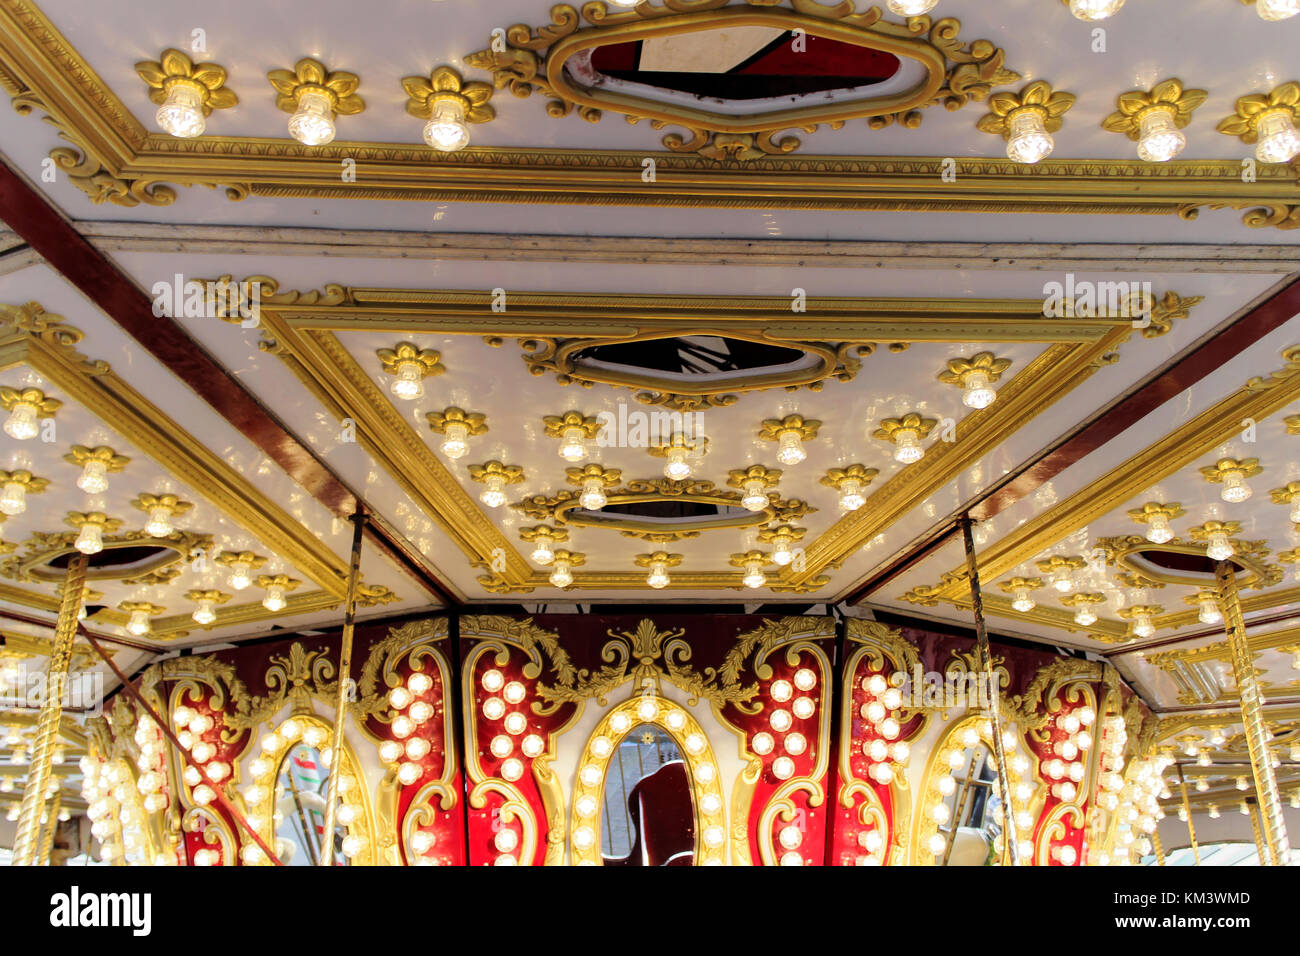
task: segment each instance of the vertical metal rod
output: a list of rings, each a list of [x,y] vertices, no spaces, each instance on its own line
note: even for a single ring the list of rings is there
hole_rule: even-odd
[[[1264,840],[1259,818],[1247,802],[1247,808],[1252,830],[1252,835],[1257,851],[1260,866],[1273,866],[1272,858],[1267,844]]]
[[[48,811],[48,824],[42,831],[38,853],[37,865],[48,866],[54,835],[59,823],[58,816],[61,810],[61,792],[56,792]]]
[[[1216,567],[1219,603],[1227,635],[1240,704],[1257,799],[1259,803],[1264,835],[1272,865],[1285,866],[1289,864],[1290,851],[1280,796],[1273,768],[1263,713],[1264,699],[1246,635],[1233,568],[1225,561],[1218,561]]]
[[[1159,866],[1166,866],[1166,860],[1161,840],[1159,839],[1158,824],[1156,829],[1152,831],[1152,846]]]
[[[1181,763],[1176,764],[1178,772],[1182,803],[1189,833],[1190,843],[1194,855],[1195,865],[1201,865],[1198,845],[1187,791],[1186,782]]]
[[[1010,807],[1011,788],[1003,743],[998,683],[994,677],[991,652],[985,627],[977,562],[970,516],[966,514],[959,518],[962,528],[975,624],[979,663],[986,677],[990,701],[990,716],[999,785],[1004,844],[1007,848],[1011,867],[1019,865],[1019,846]]]
[[[17,826],[11,864],[27,866],[36,864],[42,814],[46,803],[45,792],[50,778],[53,754],[58,739],[62,714],[62,705],[88,567],[87,556],[78,552],[69,561],[63,585],[61,603],[46,674],[45,695],[41,708]]]
[[[978,744],[974,749],[967,772],[954,801],[954,813],[950,821],[949,836],[940,865],[944,867],[948,867],[954,843],[961,821],[964,817],[973,792],[973,784],[978,766],[981,761],[981,751]]]
[[[349,699],[350,678],[356,603],[363,536],[367,520],[365,512],[358,508],[351,517],[354,528],[346,596],[345,615],[337,674],[338,690],[331,748],[324,831],[319,866],[333,866],[335,835],[335,822],[342,766],[344,727]]]

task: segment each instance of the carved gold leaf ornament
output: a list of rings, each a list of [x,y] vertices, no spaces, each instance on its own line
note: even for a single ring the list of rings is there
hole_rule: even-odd
[[[495,110],[488,103],[494,90],[491,85],[479,82],[465,82],[454,68],[443,65],[434,69],[429,77],[413,76],[404,77],[401,82],[409,98],[404,108],[412,116],[427,120],[433,117],[434,111],[439,102],[446,99],[452,100],[460,105],[465,122],[480,124],[489,122],[495,118]]]
[[[1018,111],[1029,110],[1038,113],[1042,118],[1044,127],[1048,133],[1059,131],[1063,124],[1062,116],[1074,105],[1076,98],[1074,94],[1053,89],[1049,83],[1040,80],[1029,84],[1018,93],[1004,92],[993,94],[989,99],[989,112],[975,124],[979,130],[1009,139],[1012,135],[1011,120]]]
[[[441,412],[429,412],[426,416],[431,430],[439,434],[447,434],[447,427],[451,424],[459,424],[465,426],[468,437],[477,437],[490,431],[483,413],[471,413],[452,405]]]
[[[948,360],[946,369],[938,374],[938,380],[943,383],[966,388],[972,377],[978,375],[983,377],[988,384],[996,383],[1012,364],[1012,359],[998,358],[992,352],[985,351],[974,354],[971,358],[957,357]]]
[[[135,64],[135,71],[149,87],[151,101],[161,106],[166,103],[169,95],[176,86],[183,86],[192,90],[198,95],[203,113],[207,117],[216,109],[227,109],[238,104],[238,96],[226,86],[227,70],[218,64],[208,62],[196,64],[182,51],[170,47],[162,53],[158,61],[140,61]]]
[[[267,77],[276,94],[275,106],[283,112],[294,113],[299,107],[300,98],[306,93],[320,93],[330,101],[332,110],[341,115],[354,115],[364,110],[366,104],[356,92],[360,84],[360,78],[355,74],[343,71],[329,71],[320,61],[306,56],[296,63],[293,70],[277,69],[268,72]]]
[[[1236,137],[1249,146],[1258,143],[1261,119],[1271,113],[1284,113],[1294,122],[1300,122],[1300,83],[1293,81],[1282,84],[1266,94],[1251,94],[1238,98],[1235,103],[1235,114],[1221,121],[1216,129],[1223,134]]]
[[[1156,84],[1149,91],[1133,90],[1120,94],[1117,100],[1118,110],[1105,118],[1101,125],[1106,130],[1123,134],[1136,143],[1142,136],[1142,119],[1153,111],[1165,111],[1179,129],[1184,128],[1190,123],[1195,109],[1204,103],[1209,94],[1206,90],[1185,88],[1180,80],[1172,78]]]

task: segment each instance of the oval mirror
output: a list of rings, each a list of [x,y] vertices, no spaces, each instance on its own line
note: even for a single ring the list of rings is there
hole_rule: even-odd
[[[619,743],[610,759],[604,785],[601,856],[605,866],[692,866],[695,854],[695,811],[693,793],[684,757],[673,738],[664,729],[653,724],[642,723],[634,727]]]
[[[282,758],[276,777],[275,794],[276,821],[275,834],[277,854],[286,866],[319,866],[324,832],[328,774],[317,748],[300,742],[291,746]],[[347,828],[336,823],[334,838],[334,865],[349,865],[349,860],[343,851],[343,842],[347,835]]]

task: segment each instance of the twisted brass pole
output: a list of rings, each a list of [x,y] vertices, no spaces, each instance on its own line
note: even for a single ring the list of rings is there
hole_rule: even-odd
[[[1225,560],[1216,563],[1216,578],[1218,597],[1229,645],[1234,675],[1239,695],[1244,729],[1265,839],[1272,865],[1284,866],[1289,864],[1290,851],[1281,802],[1268,745],[1268,738],[1263,716],[1264,699],[1247,640],[1233,568]]]
[[[358,509],[352,516],[354,527],[345,609],[345,617],[341,640],[339,664],[337,674],[338,689],[332,738],[324,829],[319,865],[328,867],[333,865],[336,809],[340,794],[339,787],[343,761],[344,725],[349,699],[350,677],[355,613],[363,535],[366,522],[366,514]]]
[[[41,834],[37,858],[37,865],[48,866],[54,835],[59,824],[58,816],[61,810],[61,792],[55,794],[53,801],[48,811],[48,822]]]
[[[1247,804],[1247,814],[1250,820],[1252,831],[1252,836],[1256,846],[1260,866],[1273,866],[1272,858],[1267,845],[1263,838],[1259,817]]]
[[[36,864],[42,817],[46,802],[45,792],[50,778],[53,755],[59,736],[64,694],[85,583],[88,559],[85,554],[75,553],[69,561],[63,585],[61,605],[46,674],[45,695],[40,712],[17,827],[11,865],[28,866]]]
[[[1166,862],[1163,847],[1160,839],[1157,825],[1156,829],[1152,831],[1152,846],[1159,866],[1165,866]]]
[[[1011,809],[1011,790],[1002,733],[999,693],[1000,688],[993,672],[992,658],[984,621],[981,592],[970,515],[963,515],[960,521],[962,527],[976,633],[978,665],[988,683],[993,744],[1000,790],[1000,802],[1003,838],[1011,866],[1019,866],[1019,847]]]
[[[1175,764],[1178,770],[1182,804],[1188,828],[1191,847],[1194,855],[1195,865],[1201,865],[1197,840],[1187,790],[1185,778],[1181,764]]]

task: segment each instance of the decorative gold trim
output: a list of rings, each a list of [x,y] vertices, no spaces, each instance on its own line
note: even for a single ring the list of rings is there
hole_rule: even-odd
[[[1102,129],[1123,134],[1136,143],[1140,138],[1142,121],[1146,115],[1157,110],[1167,112],[1178,128],[1185,128],[1190,122],[1196,108],[1203,104],[1208,95],[1207,90],[1195,89],[1185,89],[1180,79],[1173,78],[1156,83],[1149,91],[1133,90],[1120,94],[1117,98],[1118,111],[1107,116],[1102,122]]]

